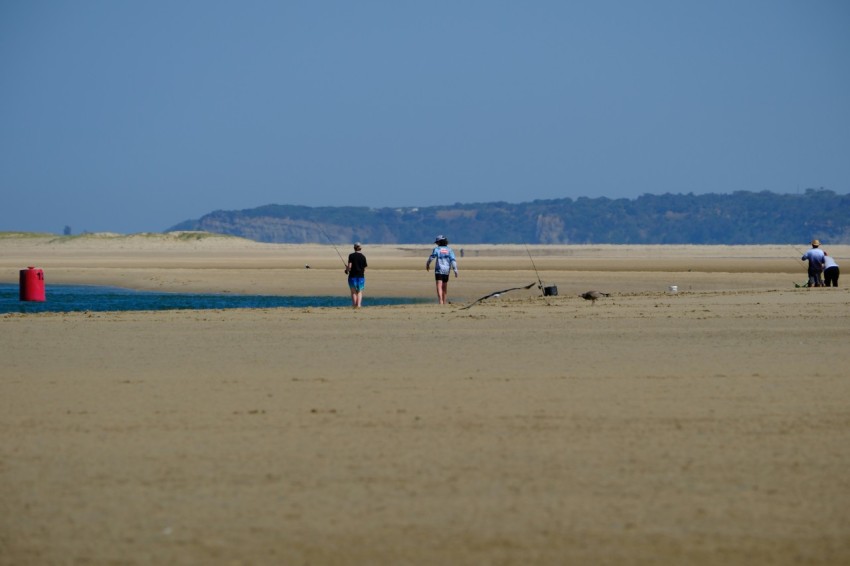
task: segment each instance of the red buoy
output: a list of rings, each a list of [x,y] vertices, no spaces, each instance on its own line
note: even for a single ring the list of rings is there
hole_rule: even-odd
[[[24,270],[20,270],[20,285],[19,289],[20,295],[20,301],[37,301],[42,302],[46,301],[44,278],[43,270],[31,266]]]

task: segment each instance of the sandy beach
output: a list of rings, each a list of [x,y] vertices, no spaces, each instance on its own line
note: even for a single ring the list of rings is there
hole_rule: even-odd
[[[0,564],[825,564],[850,564],[850,294],[846,288],[804,289],[803,246],[453,246],[460,257],[460,277],[449,282],[450,305],[367,306],[369,295],[434,299],[433,276],[423,269],[430,246],[369,246],[365,309],[333,308],[29,314],[0,314]],[[58,237],[0,235],[0,283],[17,283],[20,268],[40,266],[49,285],[90,284],[163,291],[299,295],[348,295],[341,260],[332,246],[267,244],[194,234]],[[484,294],[531,283],[536,286],[462,308]],[[850,265],[850,246],[824,246],[840,263]],[[577,296],[589,288],[611,293],[594,305]],[[560,290],[557,297],[542,297],[537,279]]]

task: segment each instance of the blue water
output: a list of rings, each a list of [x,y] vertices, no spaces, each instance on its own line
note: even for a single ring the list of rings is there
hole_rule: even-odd
[[[139,311],[250,308],[262,308],[351,307],[350,295],[330,296],[287,296],[169,293],[138,291],[109,287],[91,286],[55,285],[46,286],[46,302],[23,302],[19,300],[19,285],[0,284],[0,313],[26,313],[92,311]],[[364,296],[363,307],[386,305],[410,304],[422,301],[410,298],[385,298]]]

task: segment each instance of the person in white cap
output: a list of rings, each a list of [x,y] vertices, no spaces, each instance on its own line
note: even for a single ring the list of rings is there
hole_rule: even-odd
[[[435,240],[435,245],[426,263],[426,271],[430,271],[431,262],[435,260],[435,276],[437,296],[439,304],[447,304],[447,289],[450,272],[453,270],[456,278],[458,275],[457,262],[453,250],[449,247],[447,238],[440,234]]]
[[[819,240],[815,239],[811,243],[812,249],[809,250],[800,258],[804,261],[808,261],[808,287],[821,287],[824,285],[822,276],[825,265],[825,253],[819,248],[820,244]]]

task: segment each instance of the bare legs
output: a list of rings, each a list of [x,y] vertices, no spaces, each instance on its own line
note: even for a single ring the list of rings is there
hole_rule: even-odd
[[[351,290],[352,306],[354,308],[360,308],[362,305],[363,292],[352,288]]]
[[[447,290],[448,282],[446,281],[436,280],[436,290],[439,304],[446,304],[447,300]]]
[[[448,282],[449,276],[437,273],[435,272],[436,288],[438,303],[442,305],[447,304],[447,292]],[[426,265],[426,270],[430,272],[429,265]],[[455,277],[457,277],[457,272],[455,272]]]

